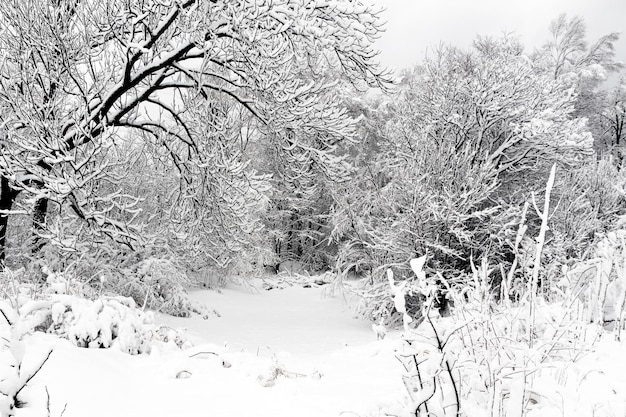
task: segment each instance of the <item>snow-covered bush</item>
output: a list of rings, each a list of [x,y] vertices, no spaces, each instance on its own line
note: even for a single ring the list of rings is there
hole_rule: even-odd
[[[202,308],[188,298],[188,294],[185,287],[190,285],[191,281],[181,268],[168,259],[148,258],[118,271],[114,271],[103,277],[105,288],[120,295],[132,298],[140,306],[176,316],[186,317],[195,312],[202,314]]]
[[[262,278],[262,282],[261,287],[265,290],[282,289],[290,287],[298,287],[307,288],[320,287],[331,283],[336,277],[330,272],[318,275],[313,275],[294,273],[282,272],[277,274]]]
[[[605,157],[597,161],[590,161],[580,168],[572,170],[561,170],[557,178],[553,197],[555,209],[554,213],[551,217],[551,230],[552,234],[547,251],[547,255],[554,259],[556,263],[563,263],[574,260],[582,260],[589,257],[592,245],[597,241],[597,237],[616,228],[619,215],[625,214],[626,194],[626,171],[618,168],[612,158]]]
[[[179,348],[187,342],[182,335],[165,328],[159,328],[155,325],[153,313],[139,308],[132,298],[115,295],[109,296],[101,294],[95,299],[90,299],[85,296],[93,293],[87,290],[85,285],[64,275],[51,272],[44,269],[47,274],[47,282],[44,286],[30,282],[20,283],[14,274],[7,270],[1,275],[0,311],[5,319],[3,326],[9,326],[11,335],[18,340],[25,335],[39,330],[68,340],[77,346],[91,348],[116,348],[126,353],[137,354],[148,352],[153,344],[158,342],[175,343]]]
[[[371,169],[376,171],[373,177],[386,176],[389,181],[377,188],[370,187],[375,178],[369,178],[365,172],[363,177],[338,192],[339,203],[333,218],[335,226],[333,237],[341,242],[338,257],[340,271],[352,269],[372,271],[375,282],[384,282],[384,270],[393,266],[395,273],[410,276],[406,263],[417,253],[429,253],[432,267],[439,270],[463,270],[470,252],[481,253],[497,249],[495,244],[496,238],[505,239],[509,222],[518,215],[514,210],[488,202],[498,187],[496,168],[492,165],[478,166],[473,163],[473,152],[470,148],[460,154],[452,145],[430,143],[424,138],[415,138],[416,145],[410,156],[406,156],[401,144],[391,143],[387,154]]]
[[[584,261],[580,261],[564,269],[565,274],[555,286],[570,304],[573,312],[579,319],[600,324],[613,323],[617,332],[615,337],[620,338],[624,325],[626,302],[626,230],[622,229],[607,233],[590,250],[590,257]]]
[[[543,223],[536,241],[527,240],[524,253],[535,253],[525,260],[515,258],[510,271],[500,270],[503,276],[502,295],[497,303],[487,283],[492,268],[484,258],[479,268],[473,268],[473,278],[463,287],[451,286],[447,294],[453,300],[455,307],[450,318],[436,322],[450,350],[447,359],[455,364],[461,386],[464,413],[471,415],[519,416],[536,409],[545,415],[563,414],[565,407],[561,391],[557,392],[545,384],[546,380],[554,381],[565,391],[570,375],[566,369],[592,346],[602,328],[588,326],[589,322],[606,314],[609,283],[613,283],[612,293],[613,303],[619,310],[613,314],[616,320],[623,317],[624,293],[623,289],[624,254],[624,232],[610,233],[594,248],[587,249],[596,255],[596,259],[576,264],[572,270],[562,265],[550,276],[543,257],[553,249],[545,238],[549,209],[549,191],[553,182],[549,179],[543,211],[534,206]],[[524,279],[516,297],[511,298],[511,277],[515,276],[517,264]],[[519,244],[526,229],[522,220],[515,246]],[[538,276],[542,276],[540,292],[537,286]],[[429,320],[435,336],[437,331]],[[548,265],[555,260],[549,258]]]
[[[391,296],[396,309],[403,313],[404,332],[402,337],[403,343],[396,352],[405,369],[404,382],[409,395],[408,410],[412,414],[444,417],[462,415],[481,416],[522,416],[522,410],[530,411],[537,409],[550,413],[541,415],[560,415],[563,406],[559,392],[542,386],[542,380],[564,378],[565,368],[591,347],[599,330],[590,329],[569,314],[566,303],[548,305],[535,298],[534,314],[530,315],[529,305],[523,303],[514,307],[505,302],[495,303],[490,297],[485,274],[489,269],[486,261],[477,269],[473,280],[463,287],[451,287],[449,294],[456,304],[451,316],[442,318],[433,307],[435,292],[432,278],[422,272],[420,263],[412,261],[424,298],[422,314],[423,320],[415,328],[412,318],[406,313],[404,285],[392,282]]]
[[[91,275],[78,275],[87,272],[83,265],[76,265],[61,272],[54,271],[46,265],[41,266],[36,273],[40,278],[33,278],[34,272],[21,268],[17,270],[6,269],[0,276],[0,295],[13,298],[21,294],[25,297],[35,298],[42,293],[56,293],[71,294],[86,298],[95,299],[103,295],[129,297],[133,299],[136,305],[144,309],[150,309],[176,316],[186,317],[194,313],[206,315],[206,308],[188,298],[187,288],[195,284],[186,274],[183,267],[167,259],[151,257],[144,259],[139,255],[127,259],[124,263],[111,267],[104,265],[91,269]]]
[[[155,344],[168,344],[177,349],[190,344],[181,333],[164,327],[156,327],[152,313],[139,310],[132,299],[124,297],[102,297],[92,300],[68,294],[78,289],[75,282],[69,282],[60,274],[48,273],[48,286],[38,286],[31,282],[19,283],[15,275],[5,271],[2,275],[2,290],[0,300],[0,416],[13,416],[16,409],[29,406],[20,394],[45,364],[53,351],[37,359],[36,364],[24,370],[22,363],[28,343],[24,340],[27,335],[37,331],[44,332],[66,339],[78,347],[93,348],[113,348],[129,354],[140,354],[149,352]]]
[[[135,354],[147,352],[157,332],[151,313],[145,313],[137,309],[132,299],[121,297],[103,297],[97,300],[90,300],[66,294],[48,294],[37,300],[27,300],[15,308],[7,303],[0,305],[10,324],[12,335],[18,339],[31,332],[40,331],[56,335],[66,339],[79,347],[98,348],[114,347],[126,353]]]
[[[154,327],[153,319],[150,313],[144,313],[136,309],[134,303],[131,299],[119,297],[111,298],[103,298],[93,301],[66,295],[56,295],[49,298],[48,302],[34,301],[28,303],[20,308],[21,326],[25,325],[29,328],[57,335],[70,341],[78,347],[101,348],[115,347],[124,352],[132,354],[146,353],[153,337]]]
[[[357,306],[356,311],[359,315],[373,322],[379,322],[382,320],[387,326],[396,327],[402,323],[402,316],[397,310],[392,299],[389,296],[389,285],[387,281],[370,284],[363,282],[357,284],[351,288],[351,291],[359,297],[361,301]],[[415,318],[421,317],[424,298],[420,292],[416,280],[409,278],[402,282],[405,293],[406,301],[406,310],[410,317]]]
[[[416,415],[457,416],[460,412],[460,397],[447,350],[450,335],[440,335],[433,323],[433,314],[438,315],[433,307],[437,291],[437,285],[433,280],[428,278],[423,270],[426,257],[411,260],[411,266],[416,278],[417,289],[424,298],[422,305],[421,317],[425,318],[422,324],[428,323],[430,332],[426,332],[418,326],[418,331],[410,327],[414,320],[407,308],[407,294],[406,281],[398,283],[394,282],[392,270],[387,271],[388,283],[390,287],[394,309],[401,315],[404,330],[403,337],[404,344],[395,352],[406,370],[403,381],[410,398],[410,411]]]

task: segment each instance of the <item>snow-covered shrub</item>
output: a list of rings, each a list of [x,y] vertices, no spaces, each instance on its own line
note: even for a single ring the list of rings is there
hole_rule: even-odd
[[[104,278],[106,288],[116,293],[133,299],[140,306],[176,316],[187,317],[193,312],[203,313],[201,307],[190,300],[185,287],[192,283],[184,272],[173,262],[167,259],[153,258],[148,258],[121,270],[118,272],[114,271]]]
[[[384,282],[384,271],[392,266],[397,274],[411,275],[405,264],[417,253],[429,253],[432,268],[439,270],[462,270],[466,266],[470,253],[483,253],[497,248],[494,241],[506,238],[507,226],[516,215],[515,211],[489,202],[498,186],[496,169],[493,165],[478,166],[474,164],[472,150],[460,153],[452,146],[431,144],[424,139],[416,138],[417,144],[407,161],[400,147],[395,154],[390,152],[374,169],[389,179],[383,186],[373,189],[370,185],[374,179],[365,177],[337,193],[339,202],[333,218],[335,226],[333,237],[342,243],[339,249],[337,269],[341,271],[352,268],[371,271],[374,281]]]
[[[187,275],[194,286],[213,289],[219,289],[224,287],[231,279],[229,272],[226,268],[212,267],[206,267],[201,269],[188,272]]]
[[[132,299],[121,297],[102,298],[97,300],[89,300],[66,294],[51,294],[39,300],[29,300],[18,308],[16,312],[17,317],[13,325],[13,330],[20,338],[25,334],[35,331],[41,331],[59,336],[68,340],[79,347],[96,348],[107,348],[114,347],[124,352],[132,354],[140,354],[148,351],[156,330],[151,312],[145,313],[137,309]]]
[[[184,336],[166,328],[159,328],[154,324],[153,312],[146,312],[138,308],[134,300],[129,297],[100,295],[97,299],[89,299],[84,296],[84,287],[63,275],[47,271],[47,285],[40,285],[29,282],[21,283],[14,279],[8,287],[5,270],[3,285],[2,297],[0,301],[0,310],[10,328],[11,336],[19,340],[25,335],[37,331],[49,333],[68,340],[77,346],[91,348],[116,348],[126,353],[137,354],[148,352],[153,344],[158,342],[173,343],[180,348],[187,343]]]
[[[335,278],[333,274],[329,272],[318,275],[313,275],[282,272],[274,275],[263,277],[261,287],[265,290],[282,289],[290,287],[297,287],[308,288],[324,286],[332,282]]]
[[[373,322],[380,322],[382,319],[387,326],[396,327],[402,323],[402,316],[395,307],[393,300],[389,296],[389,285],[387,281],[372,283],[361,282],[351,288],[351,291],[359,297],[361,301],[357,306],[356,312],[361,316]],[[417,283],[414,279],[410,278],[401,282],[405,291],[406,303],[406,309],[409,316],[415,319],[421,317],[424,298],[420,291]]]
[[[551,218],[551,238],[546,254],[555,260],[555,264],[564,263],[570,260],[582,260],[589,257],[591,247],[597,241],[596,236],[615,230],[619,215],[625,214],[626,194],[626,171],[617,167],[613,159],[605,157],[597,161],[590,161],[578,169],[560,171],[556,181],[553,200],[555,211]]]
[[[70,274],[51,271],[48,267],[44,266],[39,268],[37,280],[33,278],[33,271],[22,267],[18,269],[14,270],[6,268],[0,273],[0,299],[4,299],[8,302],[15,308],[22,305],[31,300],[40,299],[50,294],[72,294],[81,296],[85,295],[85,286]]]
[[[624,327],[626,303],[626,230],[622,229],[607,233],[591,248],[589,259],[575,263],[568,268],[564,268],[565,274],[556,286],[571,305],[579,318],[589,322],[594,322],[602,325],[608,322],[614,322],[617,332],[616,336],[619,338]]]
[[[531,316],[529,306],[523,303],[514,307],[507,303],[494,303],[486,289],[488,265],[484,261],[476,271],[475,277],[463,287],[451,287],[448,295],[454,299],[455,306],[450,317],[440,317],[433,305],[435,293],[431,278],[422,271],[418,262],[412,261],[424,297],[422,320],[415,329],[405,307],[405,290],[402,284],[392,283],[392,299],[397,310],[403,313],[404,332],[402,338],[404,343],[396,352],[405,369],[404,382],[409,395],[408,411],[415,415],[429,415],[442,417],[462,415],[481,416],[521,416],[523,410],[543,409],[556,416],[563,410],[554,404],[562,404],[559,392],[542,386],[542,380],[563,378],[565,368],[591,346],[597,335],[568,314],[567,304],[546,304],[536,298],[535,313]]]
[[[100,271],[92,277],[84,278],[75,275],[75,270],[69,269],[64,272],[53,271],[45,265],[40,268],[40,273],[44,279],[34,280],[30,278],[31,272],[21,269],[14,271],[7,269],[0,274],[0,296],[13,300],[14,305],[22,305],[29,300],[40,299],[44,296],[54,294],[69,294],[82,298],[95,300],[108,298],[113,299],[119,296],[133,300],[133,308],[150,309],[177,316],[185,317],[195,313],[206,316],[210,313],[205,307],[189,299],[186,287],[192,284],[186,274],[174,263],[165,259],[149,258],[132,263],[124,268],[114,268]]]
[[[37,359],[35,364],[26,369],[21,365],[28,345],[23,339],[26,335],[36,331],[46,332],[68,340],[76,346],[90,348],[115,348],[130,354],[148,353],[153,345],[165,343],[180,348],[186,347],[190,345],[183,334],[172,329],[155,326],[152,313],[146,313],[136,308],[134,301],[130,298],[118,297],[105,297],[95,300],[90,300],[65,293],[69,285],[58,274],[51,286],[47,287],[47,291],[33,292],[33,282],[21,283],[14,280],[10,289],[5,287],[0,300],[0,416],[12,417],[17,409],[32,406],[20,395],[49,359],[51,351]],[[40,410],[39,416],[46,410]],[[36,401],[40,406],[43,401]]]
[[[403,338],[404,344],[395,352],[406,370],[403,380],[411,401],[410,408],[415,415],[457,416],[460,412],[460,400],[459,393],[448,355],[447,346],[450,335],[440,335],[433,321],[432,314],[437,315],[436,310],[432,308],[437,292],[437,286],[426,275],[423,270],[425,256],[412,260],[411,264],[420,292],[424,297],[421,316],[425,318],[424,322],[429,324],[431,332],[417,331],[410,328],[410,324],[414,321],[407,309],[407,304],[405,283],[395,284],[393,277],[393,273],[388,269],[388,278],[395,310],[402,315],[402,320],[404,329]]]

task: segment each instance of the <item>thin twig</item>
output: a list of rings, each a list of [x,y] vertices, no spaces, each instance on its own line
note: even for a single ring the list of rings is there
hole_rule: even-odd
[[[208,351],[200,351],[202,352],[198,352],[189,356],[190,358],[204,354],[211,354],[216,356],[220,356],[217,353]]]
[[[420,390],[423,390],[423,382],[421,377],[421,373],[419,368],[419,364],[418,362],[415,354],[412,355],[412,356],[415,366],[417,374]],[[430,414],[426,400],[423,404],[427,416]],[[418,416],[418,411],[421,404],[416,408],[415,414],[416,412],[416,417]],[[412,346],[411,342],[408,339],[407,342],[410,346]]]
[[[421,403],[418,406],[416,410],[416,417],[418,416],[417,411],[422,404],[425,406],[426,406],[428,401],[433,398],[435,394],[437,389],[437,385],[436,382],[437,378],[435,377],[433,377],[433,390],[432,394]],[[431,414],[428,411],[427,410],[427,416]],[[458,412],[457,410],[457,414],[458,416]]]
[[[22,385],[15,393],[13,397],[15,399],[17,399],[17,397],[22,390],[30,381],[42,368],[46,362],[47,362],[53,351],[51,349],[36,369],[23,381]]]
[[[458,390],[452,372],[448,359],[444,359],[446,370],[450,378],[451,383],[454,391],[457,408],[456,416],[460,416],[460,398]],[[430,325],[433,330],[437,343],[439,350],[443,353],[444,346],[442,346],[441,340],[439,336],[435,326],[427,312],[426,318]]]
[[[0,312],[9,325],[9,326],[13,326],[13,324],[9,319],[1,307],[0,308]]]

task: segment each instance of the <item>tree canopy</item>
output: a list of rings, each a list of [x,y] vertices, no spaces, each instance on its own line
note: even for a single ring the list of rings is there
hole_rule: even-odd
[[[32,210],[35,226],[42,235],[49,201],[105,234],[130,246],[142,236],[136,223],[137,197],[120,191],[112,167],[127,166],[132,161],[120,160],[119,144],[143,143],[157,161],[174,170],[177,184],[171,201],[183,211],[172,211],[171,220],[189,222],[204,218],[221,225],[244,224],[244,212],[259,185],[239,145],[249,139],[274,141],[280,148],[291,149],[309,157],[332,152],[337,141],[354,135],[353,121],[332,94],[338,75],[356,85],[386,87],[390,74],[377,64],[372,43],[382,28],[378,12],[357,2],[281,0],[277,1],[173,0],[166,1],[12,0],[0,4],[0,134],[3,213],[11,213],[19,193],[23,211]],[[328,146],[312,151],[311,140],[328,142]]]

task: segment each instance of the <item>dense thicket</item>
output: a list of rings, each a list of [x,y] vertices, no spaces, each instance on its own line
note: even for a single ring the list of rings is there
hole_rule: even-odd
[[[290,270],[367,275],[369,284],[383,288],[386,268],[393,268],[398,278],[410,277],[408,260],[426,255],[426,270],[439,273],[441,287],[465,280],[480,259],[499,265],[488,274],[495,289],[513,262],[522,264],[508,279],[523,285],[533,259],[533,236],[541,221],[531,203],[539,201],[551,165],[557,169],[543,273],[545,277],[573,259],[584,259],[597,236],[614,228],[624,210],[624,175],[621,167],[625,93],[623,81],[607,89],[603,81],[622,68],[614,59],[615,33],[588,43],[583,19],[560,16],[549,28],[550,37],[542,48],[527,52],[515,37],[477,38],[470,49],[442,45],[416,66],[401,73],[396,84],[376,62],[372,43],[380,31],[379,12],[350,1],[201,2],[197,1],[14,1],[0,4],[0,128],[2,157],[0,161],[0,260],[12,266],[36,261],[60,269],[72,268],[89,277],[105,272],[117,283],[136,273],[147,258],[167,259],[169,267],[192,272],[209,268],[245,272],[291,264]]]
[[[508,279],[518,294],[524,292],[534,264],[536,237],[541,221],[537,210],[551,166],[556,164],[557,180],[552,194],[550,222],[543,259],[540,285],[559,275],[561,266],[588,257],[593,243],[614,228],[624,211],[624,182],[618,148],[621,104],[618,88],[608,95],[602,88],[602,81],[621,66],[614,61],[613,45],[618,35],[607,35],[588,47],[582,19],[562,16],[551,25],[552,40],[540,49],[528,54],[514,37],[477,38],[469,50],[443,45],[419,65],[403,74],[398,95],[389,100],[369,101],[367,112],[376,114],[363,129],[367,156],[354,159],[357,173],[351,183],[335,190],[333,238],[340,243],[337,266],[340,271],[365,271],[370,277],[372,295],[387,287],[385,272],[390,266],[398,276],[413,280],[408,261],[426,254],[428,271],[438,274],[441,288],[469,281],[480,258],[496,265],[488,274],[496,294],[503,279]],[[369,312],[374,316],[388,314],[387,306],[373,306]],[[600,132],[600,119],[609,127]]]

